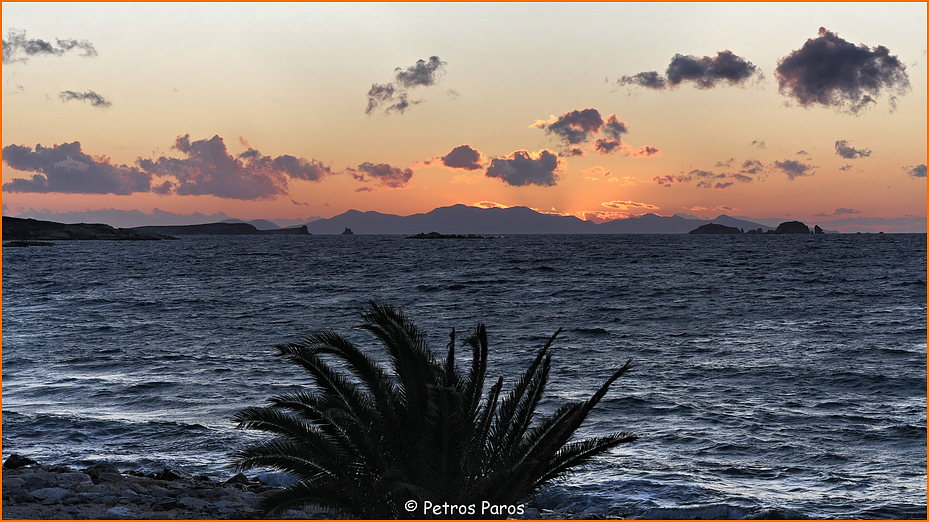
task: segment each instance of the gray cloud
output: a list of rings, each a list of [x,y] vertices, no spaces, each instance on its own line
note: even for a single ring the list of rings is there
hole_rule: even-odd
[[[273,158],[250,148],[236,157],[229,154],[222,137],[215,135],[209,139],[191,141],[188,134],[177,138],[173,148],[185,154],[186,158],[170,158],[162,156],[156,160],[139,159],[138,164],[145,171],[155,175],[172,178],[177,181],[166,181],[154,191],[164,194],[172,193],[182,195],[212,195],[223,198],[247,200],[268,199],[288,193],[288,179],[319,181],[331,173],[331,169],[320,162],[284,155]]]
[[[667,175],[665,176],[656,176],[651,180],[655,182],[660,185],[669,186],[673,184],[688,183],[693,179],[689,176],[683,175]]]
[[[408,184],[413,175],[413,171],[409,168],[404,169],[386,164],[374,164],[369,162],[365,162],[357,167],[357,169],[348,169],[354,178],[360,181],[367,183],[376,180],[382,187],[389,188],[405,188]],[[364,191],[373,190],[368,187],[363,187]],[[363,191],[359,188],[357,191]]]
[[[837,208],[834,212],[835,215],[857,214],[860,214],[860,211],[855,210],[846,208]]]
[[[857,46],[821,27],[817,38],[808,39],[804,45],[779,61],[775,73],[781,94],[789,97],[805,108],[816,104],[852,114],[857,114],[869,105],[875,103],[882,93],[888,92],[892,111],[895,107],[895,95],[903,95],[910,87],[905,65],[884,46],[878,46],[872,49],[862,44]]]
[[[2,63],[7,64],[15,62],[25,63],[29,57],[46,55],[47,56],[61,56],[75,48],[83,51],[82,56],[89,57],[96,56],[97,52],[91,43],[87,40],[63,39],[56,39],[56,45],[43,40],[26,38],[26,32],[10,28],[7,39],[2,39]]]
[[[405,70],[398,68],[396,70],[396,81],[405,88],[412,88],[418,86],[430,86],[434,85],[441,80],[441,75],[444,71],[447,62],[442,61],[436,56],[431,56],[428,61],[418,60],[414,66],[409,67]]]
[[[631,76],[624,76],[616,82],[620,85],[634,85],[657,90],[661,90],[667,88],[667,80],[656,71],[651,71],[647,72],[641,72]]]
[[[864,157],[869,157],[871,154],[871,150],[867,149],[856,149],[848,145],[847,140],[839,140],[835,142],[836,154],[846,159],[854,159]]]
[[[401,68],[395,68],[395,82],[384,84],[373,84],[367,93],[368,99],[366,114],[371,114],[384,105],[388,105],[382,113],[387,114],[394,112],[404,113],[410,106],[418,104],[423,100],[410,100],[408,90],[421,86],[430,87],[440,82],[447,63],[441,60],[436,56],[431,56],[428,61],[420,59],[412,66],[405,69]],[[450,94],[454,92],[455,97],[458,93],[450,90]]]
[[[468,170],[476,170],[482,168],[482,155],[478,150],[474,149],[468,145],[460,145],[441,158],[442,163],[447,167]]]
[[[812,170],[819,167],[793,160],[786,160],[784,161],[775,161],[773,165],[777,169],[787,175],[788,179],[792,181],[798,177],[812,176],[816,172]]]
[[[916,178],[927,178],[927,168],[926,164],[919,164],[921,165],[903,167],[904,171],[910,176]]]
[[[524,150],[515,151],[507,157],[501,158],[493,158],[490,165],[485,172],[485,176],[500,179],[510,186],[525,186],[529,185],[548,186],[555,186],[557,178],[556,172],[562,166],[562,162],[556,154],[548,150],[544,149],[534,155]]]
[[[620,140],[612,140],[602,138],[595,140],[594,144],[595,150],[601,155],[608,155],[613,153],[621,149],[623,144]]]
[[[838,167],[838,170],[843,171],[847,171],[853,168],[854,167],[850,164],[846,164],[846,165]]]
[[[67,90],[59,93],[59,98],[64,102],[75,100],[83,102],[88,102],[95,107],[109,107],[113,104],[100,95],[93,91],[78,92]]]
[[[138,192],[147,192],[151,189],[152,175],[138,168],[124,165],[112,165],[107,158],[94,158],[82,152],[80,142],[76,142],[46,147],[37,144],[34,151],[29,146],[11,145],[2,148],[2,159],[10,167],[17,170],[36,173],[30,178],[16,178],[2,186],[3,191],[14,192],[48,193],[113,194],[126,195]]]
[[[676,87],[685,82],[692,82],[700,89],[711,89],[724,82],[730,85],[743,85],[754,77],[762,79],[763,75],[757,66],[727,50],[716,53],[715,57],[706,56],[700,57],[689,55],[676,54],[671,60],[666,71],[666,78],[661,76],[656,71],[642,72],[632,76],[624,76],[616,82],[620,85],[633,85],[658,90]]]
[[[573,110],[566,113],[561,116],[548,121],[537,121],[533,126],[544,130],[549,134],[554,134],[567,143],[574,145],[586,142],[594,135],[598,133],[605,123],[598,110],[591,108],[581,110]]]
[[[759,149],[766,149],[766,146],[765,141],[753,140],[750,144],[749,146],[752,147]]]

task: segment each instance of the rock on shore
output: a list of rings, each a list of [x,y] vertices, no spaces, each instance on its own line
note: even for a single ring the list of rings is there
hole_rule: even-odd
[[[168,470],[146,474],[134,471],[121,472],[111,464],[101,462],[80,470],[58,466],[46,467],[14,455],[4,463],[2,478],[2,519],[247,519],[268,518],[257,508],[260,500],[279,489],[273,485],[280,474],[261,474],[250,479],[241,473],[219,484],[205,475],[191,477]],[[274,519],[333,519],[329,512],[313,507],[300,510],[290,510]]]

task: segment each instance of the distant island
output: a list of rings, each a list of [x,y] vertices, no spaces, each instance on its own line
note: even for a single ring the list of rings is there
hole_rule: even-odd
[[[760,228],[747,231],[747,234],[824,234],[823,229],[816,225],[812,233],[805,223],[798,221],[790,221],[779,224],[776,229],[764,231]],[[746,233],[744,229],[713,223],[706,223],[687,233],[690,234],[741,234]]]
[[[235,223],[222,222],[216,223],[189,225],[149,226],[134,227],[130,229],[141,233],[175,236],[180,235],[309,235],[306,224],[300,227],[263,230],[257,229],[254,225],[247,223]]]
[[[485,239],[485,236],[483,236],[472,234],[463,235],[459,234],[442,234],[433,231],[428,233],[420,233],[406,238],[411,239]]]

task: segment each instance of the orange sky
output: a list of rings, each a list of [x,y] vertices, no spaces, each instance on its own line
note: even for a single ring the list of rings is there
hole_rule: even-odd
[[[891,219],[926,216],[926,4],[657,4],[191,4],[179,13],[175,4],[3,4],[3,203],[5,216],[110,209],[215,214],[246,219],[330,217],[352,208],[407,215],[457,203],[492,202],[566,214],[612,216],[684,213],[706,218],[725,213],[738,216],[828,221],[847,217]],[[824,78],[826,88],[813,89],[817,59],[855,72],[859,81]],[[481,155],[469,168],[453,168],[452,150],[463,145]],[[867,76],[875,63],[883,67],[876,77]]]

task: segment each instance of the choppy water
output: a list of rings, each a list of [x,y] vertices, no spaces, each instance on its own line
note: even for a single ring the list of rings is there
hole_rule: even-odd
[[[558,326],[566,329],[557,343],[546,410],[563,400],[587,397],[626,357],[635,357],[637,367],[620,380],[582,429],[584,436],[630,429],[641,436],[544,492],[538,500],[544,508],[597,516],[626,515],[649,518],[749,518],[754,517],[925,518],[927,466],[926,235],[720,236],[524,236],[477,240],[413,240],[395,236],[334,236],[192,237],[170,242],[62,242],[51,248],[3,249],[3,454],[20,453],[47,463],[79,464],[105,459],[123,468],[158,469],[164,466],[226,478],[230,453],[257,435],[235,429],[229,419],[235,411],[307,381],[297,370],[271,357],[273,345],[322,328],[332,328],[374,348],[367,336],[351,329],[369,298],[400,306],[428,332],[433,350],[443,349],[451,326],[466,332],[480,320],[488,324],[492,360],[489,375],[516,375]]]

